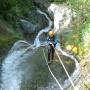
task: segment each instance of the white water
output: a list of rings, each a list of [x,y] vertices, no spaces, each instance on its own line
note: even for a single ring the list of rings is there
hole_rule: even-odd
[[[25,61],[23,60],[27,57],[26,56],[30,55],[29,56],[33,54],[33,50],[29,55],[29,52],[27,53],[28,50],[33,49],[34,49],[40,46],[40,42],[39,39],[40,35],[44,32],[48,32],[48,29],[49,31],[52,25],[52,22],[49,17],[45,13],[40,11],[39,9],[38,11],[39,13],[45,15],[46,18],[49,22],[48,28],[47,26],[46,28],[41,30],[36,37],[35,42],[34,40],[34,45],[31,46],[28,42],[20,40],[21,41],[16,42],[12,48],[9,52],[2,65],[2,79],[1,90],[20,90],[22,79],[23,76],[25,72],[24,72],[22,68],[20,68],[21,63]],[[29,71],[32,73],[31,71],[33,70]],[[29,76],[32,77],[32,75]],[[26,46],[26,50],[25,48]],[[24,54],[24,58],[23,56]]]
[[[35,46],[38,47],[41,45],[40,42],[39,38],[42,33],[47,32],[51,29],[52,23],[52,22],[48,16],[47,15],[47,14],[39,10],[36,10],[41,14],[42,14],[46,17],[49,22],[49,23],[48,27],[45,28],[41,30],[40,31],[36,37],[34,43]]]
[[[26,49],[31,46],[30,45],[30,44],[24,41],[19,40],[21,41],[16,42],[12,48],[9,52],[7,57],[5,59],[2,66],[2,82],[1,89],[0,90],[20,90],[21,83],[22,81],[22,77],[25,72],[26,71],[22,71],[25,70],[23,68],[25,67],[21,67],[21,65],[24,61],[25,63],[25,58],[26,58],[31,55],[34,53],[32,51],[32,54],[30,53],[25,53],[25,51],[27,51],[22,47],[26,47]],[[31,73],[32,75],[32,72]],[[31,75],[30,76],[31,78]]]
[[[23,71],[19,70],[16,69],[20,62],[20,61],[17,60],[20,55],[22,54],[21,51],[17,51],[15,52],[11,53],[13,54],[8,55],[8,57],[6,58],[4,63],[3,64],[2,71],[3,69],[2,75],[2,79],[3,83],[1,87],[3,88],[0,90],[20,90],[20,85],[23,73]],[[14,60],[16,61],[13,61]]]
[[[70,55],[65,52],[59,47],[60,45],[58,47],[58,51],[60,51],[63,55],[68,57],[72,59],[75,63],[76,68],[75,69],[71,76],[72,81],[75,83],[76,83],[75,80],[76,82],[80,74],[80,66],[78,62],[74,56]],[[64,81],[63,87],[65,88],[70,86],[71,84],[69,80],[70,79],[68,79]],[[69,90],[70,90],[70,89],[69,88]]]
[[[4,61],[2,65],[2,81],[1,90],[20,90],[22,79],[22,78],[25,73],[23,70],[24,66],[22,69],[20,65],[22,64],[27,56],[29,55],[29,56],[33,54],[31,53],[34,53],[32,49],[34,49],[40,46],[41,44],[39,40],[40,35],[45,32],[49,32],[47,31],[50,30],[52,25],[52,22],[49,18],[45,13],[40,11],[39,9],[38,12],[44,15],[45,15],[45,16],[49,22],[49,26],[44,29],[41,30],[36,37],[34,43],[35,44],[31,46],[28,42],[22,41],[20,41],[14,44],[13,48],[11,49]],[[58,49],[66,56],[70,57],[71,58],[75,61],[76,68],[74,72],[71,77],[75,77],[74,75],[78,74],[76,73],[79,72],[79,65],[76,59],[72,56],[67,54],[60,49],[62,48]],[[49,86],[49,88],[45,90],[52,90],[54,85],[52,84],[52,86]],[[62,86],[65,87],[66,87],[68,82],[70,81],[66,80],[64,85]],[[32,70],[31,69],[30,74],[31,72],[30,77],[32,77]],[[32,52],[30,53],[29,53],[28,49],[29,51],[31,48]],[[24,48],[22,47],[26,47],[26,49]],[[57,30],[59,30],[58,27]],[[24,45],[21,44],[24,43]],[[58,22],[57,24],[59,24]],[[28,54],[27,52],[28,50]],[[24,58],[23,56],[24,54]],[[22,59],[23,57],[24,59]]]
[[[72,16],[75,17],[76,17],[76,13],[75,12],[71,12],[73,11],[66,5],[60,4],[62,5],[51,4],[48,9],[48,11],[53,13],[54,15],[54,26],[55,32],[61,32],[66,30],[67,31],[71,30],[71,28],[70,28],[72,24],[71,25]]]

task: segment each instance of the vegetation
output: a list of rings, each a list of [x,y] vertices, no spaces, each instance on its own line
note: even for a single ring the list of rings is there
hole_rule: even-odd
[[[73,0],[75,1],[71,0],[67,0],[69,1],[67,2],[72,9],[77,13],[77,17],[79,17],[79,22],[75,20],[77,19],[73,19],[74,27],[73,26],[74,34],[76,34],[78,36],[77,41],[78,42],[74,42],[79,46],[80,51],[79,52],[81,53],[78,53],[84,55],[82,54],[86,55],[88,52],[90,47],[89,43],[90,45],[90,39],[89,41],[90,35],[90,12],[89,14],[90,6],[90,0]]]
[[[51,2],[58,3],[56,4],[62,3],[67,1],[65,0],[48,0]]]
[[[72,17],[73,22],[72,20],[73,26],[73,33],[68,33],[70,34],[62,35],[64,36],[64,40],[68,42],[66,43],[67,45],[70,44],[69,47],[71,44],[72,49],[74,45],[76,47],[79,49],[78,54],[79,55],[86,56],[88,54],[90,47],[90,38],[89,40],[90,36],[90,11],[89,13],[90,9],[90,0],[50,0],[56,3],[60,3],[64,2],[62,3],[67,3],[67,5],[69,5],[72,9],[74,11],[77,13],[77,17],[76,18]]]
[[[18,35],[14,33],[14,34],[11,33],[7,30],[8,29],[8,27],[6,27],[7,26],[0,23],[0,57],[1,57],[7,53],[7,50],[9,50],[10,48],[16,40],[20,39],[22,37],[18,34]],[[5,27],[6,27],[6,28]],[[10,28],[9,29],[10,29]]]
[[[8,48],[9,49],[10,47],[16,40],[21,39],[22,39],[22,35],[20,35],[20,34],[16,29],[18,24],[18,20],[20,17],[24,17],[30,10],[35,8],[33,4],[33,1],[31,0],[22,0],[24,1],[20,0],[0,0],[0,56],[1,56],[6,53]]]
[[[1,0],[0,3],[0,16],[6,21],[7,21],[12,24],[15,25],[16,22],[14,22],[18,19],[16,18],[19,17],[24,16],[28,11],[29,13],[29,10],[34,8],[34,6],[32,0],[23,0],[25,1],[17,0]]]
[[[66,35],[62,35],[64,36],[64,40],[68,43],[65,43],[68,45],[66,45],[67,47],[66,48],[73,52],[73,53],[77,55],[77,57],[79,57],[80,62],[81,66],[81,70],[82,68],[84,69],[80,72],[82,72],[82,77],[83,75],[87,76],[90,75],[90,63],[89,58],[90,60],[89,56],[90,57],[89,55],[90,51],[90,11],[89,13],[90,9],[90,0],[68,0],[66,1],[67,5],[69,5],[70,6],[72,10],[76,12],[77,17],[75,18],[72,17],[73,29],[73,33],[70,33]],[[81,84],[81,88],[80,89],[84,90],[88,90],[90,89],[89,85],[90,87],[90,81],[88,77],[87,80],[83,81],[82,79],[83,84]],[[83,66],[82,64],[83,61]],[[74,47],[74,51],[73,49]]]

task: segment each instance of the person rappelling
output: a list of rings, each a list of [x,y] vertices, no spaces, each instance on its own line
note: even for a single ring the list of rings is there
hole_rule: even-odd
[[[48,40],[47,38],[48,46],[48,63],[49,65],[53,62],[55,49],[57,42],[58,42],[56,38],[55,32],[52,30],[51,29],[48,33]]]

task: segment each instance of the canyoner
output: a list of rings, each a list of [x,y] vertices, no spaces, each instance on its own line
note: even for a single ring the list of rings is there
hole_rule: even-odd
[[[48,37],[47,41],[48,45],[48,64],[52,64],[50,63],[53,62],[55,49],[57,42],[58,42],[56,38],[55,32],[52,30],[51,29],[48,33]]]

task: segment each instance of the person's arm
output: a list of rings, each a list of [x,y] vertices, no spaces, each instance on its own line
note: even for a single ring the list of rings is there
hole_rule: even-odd
[[[56,44],[59,43],[58,37],[56,36],[55,35],[54,43],[54,47],[56,47]]]
[[[47,38],[47,42],[48,46],[50,44],[52,44],[49,37]]]

